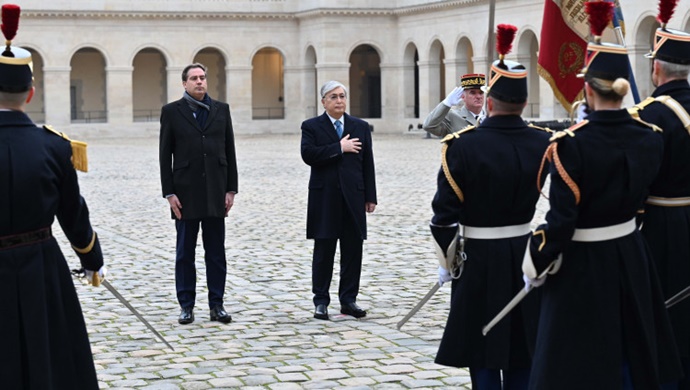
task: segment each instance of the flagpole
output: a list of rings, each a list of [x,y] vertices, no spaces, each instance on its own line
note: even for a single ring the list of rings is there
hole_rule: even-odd
[[[494,29],[495,0],[489,0],[489,23],[488,27],[487,56],[487,70],[486,74],[487,86],[489,80],[491,76],[491,66],[493,61],[494,55],[495,38],[494,37],[495,34]]]
[[[628,55],[628,67],[629,69],[631,89],[633,96],[635,105],[641,101],[635,80],[634,74],[632,68],[629,57]],[[621,46],[626,47],[626,43],[623,34],[618,18],[614,9],[612,21],[616,34],[618,41]],[[615,5],[615,1],[613,1]]]

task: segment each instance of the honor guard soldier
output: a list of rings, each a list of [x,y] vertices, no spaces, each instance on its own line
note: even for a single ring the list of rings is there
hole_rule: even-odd
[[[656,88],[651,96],[633,108],[631,112],[643,120],[659,126],[663,131],[664,155],[660,169],[650,189],[643,216],[642,232],[648,242],[660,279],[665,300],[669,299],[690,285],[690,165],[687,160],[690,152],[690,89],[687,78],[690,73],[690,33],[669,29],[666,25],[673,11],[675,0],[669,7],[664,0],[659,8],[661,12],[657,17],[662,26],[656,30],[653,50],[646,56],[653,59],[652,80]],[[685,300],[668,309],[685,375],[678,388],[690,390],[690,300]]]
[[[442,137],[471,125],[476,126],[486,115],[483,108],[484,104],[484,92],[482,88],[485,86],[485,74],[466,74],[461,77],[460,86],[453,89],[445,99],[435,107],[433,111],[427,116],[423,124],[423,129],[429,133],[437,136]],[[460,107],[461,102],[465,103]]]
[[[523,266],[528,290],[543,284],[537,337],[529,388],[535,390],[557,389],[562,390],[659,389],[660,383],[678,377],[680,368],[673,337],[656,273],[643,238],[636,225],[636,214],[643,204],[662,161],[663,147],[658,127],[633,118],[621,105],[629,89],[629,63],[626,49],[622,46],[601,42],[601,33],[611,20],[613,2],[586,2],[591,32],[597,39],[588,44],[584,68],[581,73],[585,81],[585,95],[590,112],[586,119],[566,130],[555,134],[544,158],[550,162],[551,182],[549,196],[550,205],[545,224],[539,226],[531,238]]]
[[[522,64],[504,59],[511,47],[517,27],[503,24],[498,26],[497,43],[500,59],[492,64],[487,97],[488,116],[478,127],[470,126],[445,137],[442,142],[442,167],[438,176],[438,186],[432,205],[434,214],[430,226],[440,260],[439,284],[452,281],[450,312],[435,362],[446,366],[469,367],[473,389],[526,389],[531,365],[530,352],[535,343],[538,302],[535,295],[529,298],[487,337],[482,336],[481,327],[523,287],[521,264],[539,194],[535,184],[542,156],[549,142],[550,135],[547,130],[527,125],[521,116],[527,100],[527,70]]]
[[[0,381],[2,389],[98,389],[98,383],[84,319],[67,263],[51,231],[55,216],[72,245],[91,283],[98,286],[105,273],[98,237],[91,227],[87,206],[80,193],[74,164],[86,169],[85,143],[70,142],[66,136],[48,127],[37,127],[24,112],[27,104],[34,95],[31,53],[10,43],[17,30],[20,11],[19,6],[7,4],[2,6],[2,30],[8,43],[0,55],[0,296],[2,300],[0,306]]]

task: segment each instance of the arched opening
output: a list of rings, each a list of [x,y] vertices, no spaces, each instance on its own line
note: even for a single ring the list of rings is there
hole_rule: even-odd
[[[643,55],[637,55],[630,61],[635,61],[635,77],[639,95],[643,99],[652,94],[654,87],[651,78],[652,62]],[[653,47],[655,31],[660,25],[654,16],[648,16],[641,21],[636,36],[636,47],[645,48],[645,52],[649,51]]]
[[[419,67],[418,65],[419,57],[417,48],[415,44],[409,43],[405,50],[403,60],[403,88],[404,110],[404,116],[407,118],[419,118],[420,114],[419,100]]]
[[[132,86],[133,122],[149,122],[159,120],[161,107],[167,103],[166,59],[159,50],[151,48],[147,48],[138,52],[133,61]]]
[[[304,88],[303,93],[307,104],[305,108],[305,116],[306,118],[317,116],[317,109],[319,101],[318,85],[316,63],[317,65],[317,60],[316,53],[313,47],[309,46],[305,54],[305,67],[306,69],[304,75]]]
[[[227,90],[226,69],[225,71],[226,62],[224,57],[221,52],[216,49],[211,48],[207,48],[200,51],[195,55],[194,60],[195,63],[201,63],[207,67],[207,84],[208,88],[207,92],[211,98],[224,102],[227,102]]]
[[[71,121],[75,123],[107,122],[107,103],[105,63],[105,59],[101,52],[92,48],[84,48],[77,51],[73,56],[70,62],[71,69],[70,76],[70,99]]]
[[[455,85],[459,85],[460,77],[465,74],[475,73],[473,61],[472,59],[474,55],[472,45],[470,41],[467,37],[463,37],[458,43],[456,47],[456,51],[455,55],[456,59],[456,74],[458,78],[456,81]]]
[[[536,35],[530,30],[526,30],[521,36],[518,45],[518,52],[517,54],[518,60],[527,70],[528,97],[527,104],[523,112],[523,117],[536,118],[540,117],[540,106],[539,102],[540,96],[539,90],[538,57],[539,44]]]
[[[430,100],[434,105],[444,99],[446,95],[445,86],[445,65],[444,63],[445,55],[443,46],[439,40],[435,40],[431,46],[429,56],[429,94]]]
[[[349,85],[349,96],[348,109],[352,115],[363,118],[381,118],[381,82],[380,59],[378,52],[372,46],[364,44],[357,46],[350,56]]]
[[[284,60],[283,56],[276,48],[262,48],[252,59],[252,115],[253,119],[284,119]]]
[[[45,101],[44,94],[45,96],[44,83],[44,72],[43,70],[44,62],[42,57],[39,53],[32,49],[26,49],[31,53],[33,70],[33,85],[35,88],[35,93],[30,103],[27,104],[25,112],[35,123],[45,123]]]

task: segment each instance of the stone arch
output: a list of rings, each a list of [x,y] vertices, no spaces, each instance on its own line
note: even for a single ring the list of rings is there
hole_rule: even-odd
[[[104,52],[95,47],[83,46],[73,53],[70,60],[70,116],[72,123],[107,122],[107,94],[106,69],[107,59]]]
[[[350,64],[349,73],[348,111],[352,113],[352,115],[364,118],[381,118],[381,57],[378,50],[370,44],[360,44],[351,51],[348,60]]]
[[[264,46],[255,52],[252,57],[252,115],[253,119],[284,119],[285,115],[284,102],[284,68],[285,58],[283,53],[279,49],[272,46]]]

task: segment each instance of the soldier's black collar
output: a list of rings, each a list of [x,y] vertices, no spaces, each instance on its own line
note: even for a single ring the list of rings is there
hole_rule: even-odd
[[[669,95],[671,91],[682,89],[690,89],[690,85],[687,80],[673,80],[662,85],[656,88],[651,96],[656,97],[665,95]]]

